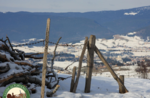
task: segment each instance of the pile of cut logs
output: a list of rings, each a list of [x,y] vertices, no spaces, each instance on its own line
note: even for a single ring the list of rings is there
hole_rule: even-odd
[[[7,36],[5,40],[1,39],[0,40],[0,87],[5,87],[11,83],[19,83],[27,87],[30,93],[30,94],[35,93],[36,93],[36,87],[41,86],[42,80],[42,73],[40,69],[38,68],[42,66],[39,66],[34,64],[28,63],[30,62],[24,59],[26,58],[39,59],[43,59],[43,57],[35,57],[34,55],[38,54],[37,53],[28,55],[26,55],[26,53],[22,51],[17,49],[13,49],[13,48],[10,41],[8,37]],[[60,82],[58,81],[65,78],[62,77],[58,77],[58,80],[55,80],[55,76],[49,71],[47,71],[46,76],[45,85],[46,85],[48,89],[52,89],[56,87],[56,85]],[[33,88],[29,85],[34,84],[37,86]]]

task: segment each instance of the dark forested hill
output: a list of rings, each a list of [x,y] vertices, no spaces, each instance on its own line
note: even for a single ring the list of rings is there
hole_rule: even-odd
[[[131,9],[122,10],[114,11],[104,11],[96,12],[76,13],[36,13],[24,12],[10,13],[12,12],[4,13],[0,13],[0,37],[4,37],[7,35],[9,36],[11,40],[16,41],[20,41],[23,39],[36,38],[40,39],[44,39],[45,37],[46,23],[47,18],[51,18],[50,31],[50,40],[52,41],[56,41],[59,37],[63,37],[61,41],[65,42],[69,42],[78,41],[82,39],[86,36],[92,35],[90,34],[96,35],[97,38],[110,38],[115,34],[125,34],[129,32],[142,30],[140,31],[141,32],[136,34],[142,36],[148,36],[150,35],[146,34],[149,32],[150,20],[150,8],[148,5],[147,7],[143,7]],[[144,31],[144,35],[142,33]]]

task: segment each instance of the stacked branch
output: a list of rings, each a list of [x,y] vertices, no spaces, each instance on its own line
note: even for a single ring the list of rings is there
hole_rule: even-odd
[[[9,53],[10,53],[11,56],[16,60],[24,60],[26,58],[41,59],[43,59],[43,57],[36,57],[32,55],[37,55],[42,54],[44,53],[36,53],[28,55],[27,55],[22,51],[17,49],[13,49],[13,48],[10,41],[8,37],[6,38],[8,39],[4,41],[5,40],[0,39],[0,41],[4,43],[4,44],[0,46],[0,50],[3,50]],[[7,40],[8,40],[11,47],[11,50],[9,47],[6,42],[7,42]]]
[[[4,73],[10,70],[9,64],[8,63],[5,67],[1,67],[0,65],[0,74]]]
[[[17,62],[17,61],[13,63],[20,65],[24,65],[29,66],[33,68],[37,68],[41,66],[35,65],[33,65],[29,63],[25,62]]]
[[[8,81],[13,78],[22,76],[29,75],[37,70],[32,70],[34,71],[28,72],[22,73],[24,72],[18,73],[14,73],[9,76],[5,77],[4,78],[0,80],[0,84],[1,83]]]
[[[25,84],[27,88],[29,87],[26,85],[30,85],[30,83],[36,84],[37,86],[41,86],[42,84],[42,80],[40,74],[41,76],[42,71],[40,71],[38,67],[42,67],[38,65],[35,65],[26,61],[25,62],[25,58],[39,59],[43,59],[43,57],[35,57],[35,55],[44,54],[42,53],[36,53],[28,55],[26,55],[23,51],[16,49],[13,48],[10,41],[8,37],[6,37],[6,40],[0,39],[0,87],[8,85],[14,82],[19,83],[23,83],[24,86]],[[59,80],[62,80],[66,78],[59,77],[58,78],[56,74],[53,70],[46,74],[45,84],[47,87],[47,88],[51,89],[55,88],[55,87],[59,82]],[[34,89],[29,89],[32,93],[34,93],[36,92],[36,88],[32,88]],[[49,81],[49,78],[53,78],[52,81]],[[16,70],[22,70],[18,72],[20,73],[15,72],[17,71]],[[48,73],[53,73],[53,75],[48,75],[50,74]],[[54,51],[56,51],[57,45],[55,49]],[[53,61],[55,57],[55,53],[53,59]],[[34,76],[36,75],[37,77]],[[57,77],[57,79],[55,78]],[[53,64],[52,65],[53,67]]]
[[[35,53],[28,55],[26,53],[24,57],[27,58],[39,59],[43,59],[43,57],[36,57],[33,55],[37,55],[42,54],[44,53]]]

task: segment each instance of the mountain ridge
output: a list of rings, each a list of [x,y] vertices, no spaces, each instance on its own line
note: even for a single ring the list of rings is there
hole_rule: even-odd
[[[112,38],[113,35],[118,34],[124,34],[124,35],[130,32],[133,32],[146,27],[150,25],[150,16],[149,9],[150,11],[150,6],[145,6],[147,7],[140,7],[136,8],[119,10],[115,11],[109,11],[89,12],[81,13],[77,12],[61,13],[47,13],[41,12],[43,13],[37,12],[14,12],[0,13],[0,36],[4,37],[7,35],[11,35],[10,38],[14,41],[17,39],[19,41],[22,39],[36,38],[40,39],[40,38],[44,39],[45,37],[46,22],[47,18],[51,18],[50,37],[51,40],[56,41],[61,35],[63,43],[64,42],[79,41],[79,40],[84,39],[85,36],[94,35],[98,38]],[[148,36],[150,34],[144,33]]]

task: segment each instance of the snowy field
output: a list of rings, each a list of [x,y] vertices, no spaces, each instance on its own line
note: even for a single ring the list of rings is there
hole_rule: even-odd
[[[114,38],[112,39],[103,39],[97,38],[96,41],[96,45],[98,48],[99,49],[106,50],[102,52],[105,53],[109,52],[113,54],[122,54],[122,56],[124,56],[127,54],[123,54],[124,51],[129,50],[133,50],[135,51],[131,51],[132,55],[129,56],[150,56],[150,44],[149,39],[145,40],[140,38],[141,37],[135,36],[131,37],[127,35],[126,36],[122,35],[114,35]],[[80,42],[72,44],[73,43],[68,43],[68,45],[82,45],[80,46],[73,47],[59,46],[57,47],[57,51],[58,53],[62,52],[72,54],[76,56],[80,56],[84,42],[84,40],[81,40]],[[19,49],[26,52],[26,53],[35,52],[43,52],[44,50],[44,46],[34,46],[29,48],[28,46],[22,46],[20,47],[15,47],[15,49]],[[39,41],[39,39],[31,38],[33,39],[26,40],[27,43],[31,43],[34,42]],[[49,45],[49,50],[47,51],[52,53],[54,51],[55,45],[51,45],[50,47]],[[18,44],[20,43],[18,43],[11,43],[15,45]],[[109,51],[111,50],[117,50],[115,51]],[[41,38],[40,40],[42,40]],[[146,48],[148,49],[145,49]]]
[[[56,92],[52,98],[150,98],[150,80],[146,79],[130,78],[125,78],[125,84],[126,88],[130,91],[128,93],[122,94],[118,93],[119,91],[118,83],[112,78],[111,77],[97,76],[92,76],[91,86],[91,90],[90,93],[84,93],[85,83],[85,76],[81,76],[79,80],[79,83],[77,88],[76,93],[72,93],[68,91],[70,91],[70,86],[71,78],[69,78],[65,80],[59,82],[60,87],[57,92]],[[36,87],[37,91],[37,93],[31,95],[31,98],[42,98],[40,97],[41,93],[41,87]],[[1,87],[0,90],[0,96],[1,96],[4,90],[7,86],[5,87]],[[58,74],[58,76],[65,77],[67,77],[71,75],[63,74]],[[45,87],[45,92],[50,90]],[[45,94],[45,98],[48,98],[46,96]]]
[[[127,67],[131,70],[123,71],[116,71],[117,76],[121,75],[125,75],[125,85],[129,92],[124,94],[120,94],[119,91],[118,83],[114,80],[109,72],[105,72],[101,74],[100,73],[96,74],[93,73],[91,84],[91,89],[90,93],[84,93],[85,83],[85,74],[81,75],[79,81],[76,93],[71,93],[70,90],[70,86],[71,78],[69,78],[65,80],[59,82],[60,87],[56,93],[54,94],[53,98],[150,98],[150,80],[148,79],[140,79],[138,73],[135,72],[135,68],[138,66],[130,66],[132,67]],[[124,36],[114,37],[114,39],[110,39],[106,40],[102,39],[97,39],[96,41],[96,45],[99,49],[103,49],[107,51],[109,51],[109,49],[118,50],[117,53],[121,53],[123,52],[119,50],[128,50],[131,48],[146,47],[150,47],[150,43],[145,44],[145,41],[136,36],[132,37]],[[66,47],[59,46],[57,49],[57,53],[62,52],[66,53],[73,54],[76,56],[80,56],[82,49],[83,46],[73,47],[70,48]],[[29,48],[28,46],[24,46],[22,47],[17,47],[14,49],[19,49],[25,52],[25,53],[36,52],[43,52],[45,47],[41,46],[34,46]],[[54,61],[54,66],[65,68],[65,67],[73,62],[70,61]],[[41,92],[41,87],[36,87],[37,91],[37,93],[33,94],[31,94],[31,98],[40,98]],[[150,51],[148,52],[133,52],[133,56],[143,56],[150,55]],[[68,77],[71,75],[67,74],[58,73],[58,76],[64,77]],[[76,62],[69,67],[69,71],[71,71],[73,67],[74,66],[78,66],[78,62]],[[0,95],[1,97],[4,91],[4,90],[8,85],[5,87],[0,87]],[[50,46],[48,51],[52,53],[54,49],[55,45],[51,46]],[[79,45],[84,43],[84,39],[78,43],[73,44],[75,45]],[[31,42],[36,41],[36,39],[31,39],[27,42]],[[50,90],[45,87],[45,92],[50,91]],[[125,46],[125,48],[122,47],[118,47],[118,45]],[[31,88],[35,86],[34,84],[31,84]],[[83,63],[82,66],[86,66],[86,63]],[[47,97],[46,97],[46,93],[44,98],[49,98]],[[12,68],[15,68],[15,64]],[[41,62],[38,63],[42,63],[42,60]]]
[[[91,89],[90,93],[84,93],[85,83],[85,74],[80,76],[80,77],[76,93],[72,93],[70,92],[70,88],[71,78],[69,78],[65,80],[60,80],[59,84],[60,86],[60,87],[57,92],[53,95],[53,98],[150,98],[150,80],[148,79],[140,79],[138,74],[135,72],[135,68],[137,68],[137,66],[122,66],[122,68],[127,68],[130,70],[126,71],[115,71],[118,76],[121,75],[125,75],[125,85],[129,92],[124,94],[120,94],[119,91],[118,83],[113,79],[111,74],[109,73],[111,72],[104,72],[101,74],[95,74],[93,73],[91,84]],[[31,98],[40,98],[41,92],[41,87],[36,87],[37,92],[35,93],[37,94],[31,94]],[[66,74],[62,74],[58,73],[58,77],[68,77],[72,75]],[[1,87],[0,90],[0,95],[1,97],[4,91],[4,90],[8,85],[5,87]],[[55,64],[60,65],[65,67],[66,63],[70,63],[68,62],[61,63],[59,64],[58,62]],[[50,91],[46,86],[45,88],[45,92]],[[31,84],[31,88],[35,87],[35,84]],[[73,64],[76,66],[79,64],[77,63]],[[41,78],[41,75],[38,77],[36,78]],[[47,97],[46,97],[46,93],[44,98],[49,98]],[[15,66],[14,65],[12,69],[14,69]],[[4,73],[3,76],[5,76]],[[20,69],[19,71],[21,71]]]
[[[85,77],[83,76],[81,76],[79,82],[77,89],[77,92],[74,94],[69,92],[70,88],[70,82],[71,80],[69,79],[62,81],[58,84],[60,84],[60,87],[56,94],[56,98],[64,97],[65,98],[150,98],[150,87],[149,89],[150,84],[150,80],[145,79],[129,78],[125,78],[125,85],[129,92],[124,94],[120,94],[118,93],[119,91],[118,83],[112,78],[109,77],[95,76],[92,77],[91,88],[91,92],[89,93],[84,93],[85,81]],[[58,74],[62,76],[66,75],[65,76],[67,77],[69,75],[62,74]]]

